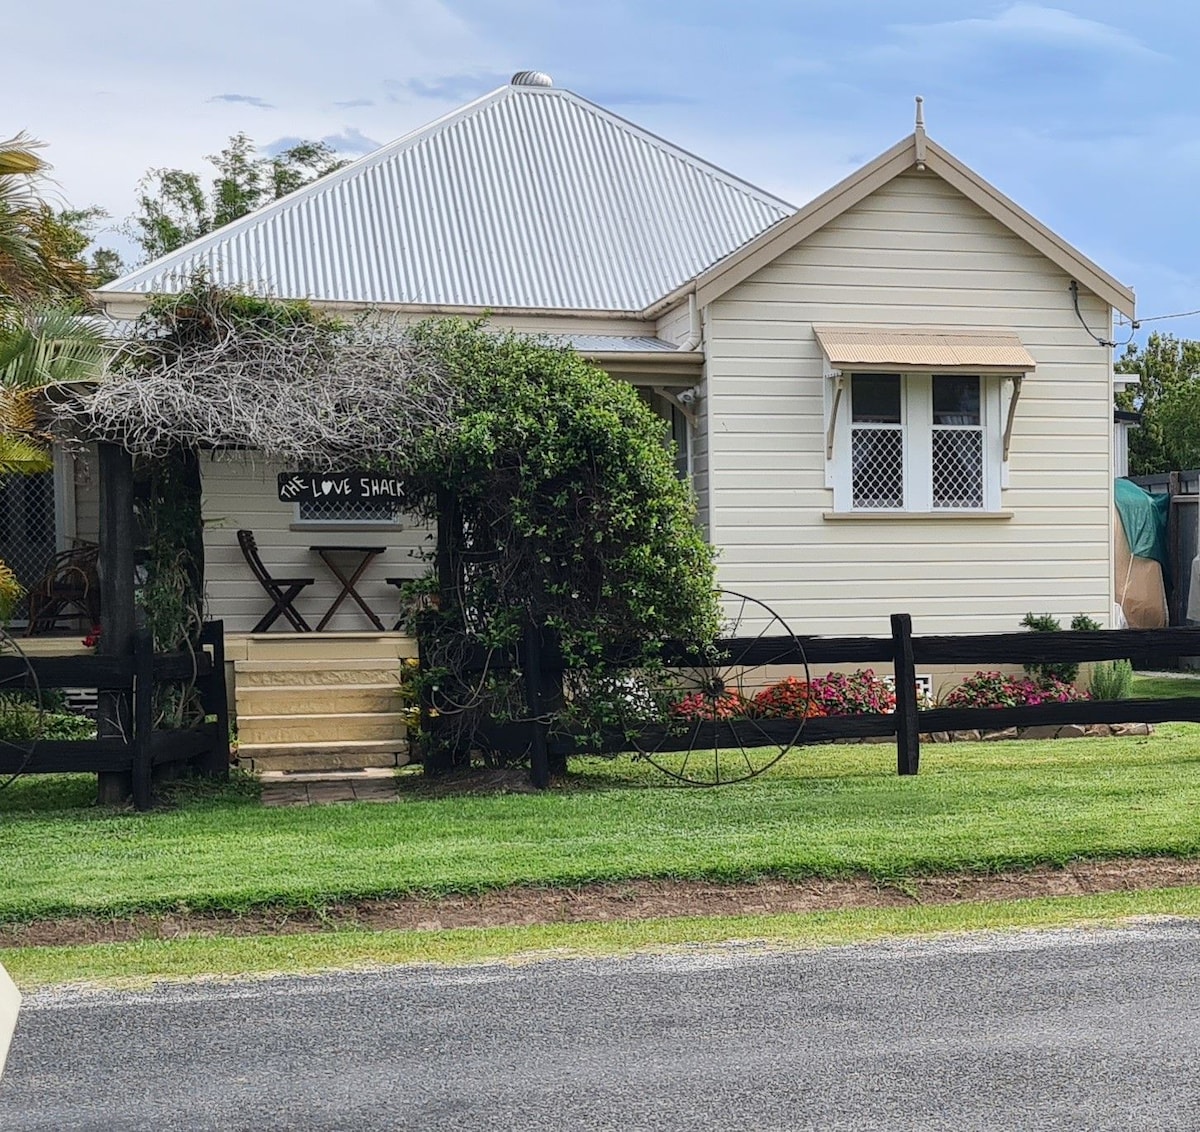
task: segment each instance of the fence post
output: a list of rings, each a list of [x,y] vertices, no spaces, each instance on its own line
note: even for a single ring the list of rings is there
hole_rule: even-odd
[[[549,765],[546,726],[541,720],[543,713],[542,629],[530,618],[525,627],[521,662],[526,694],[526,703],[531,719],[531,782],[536,789],[546,789],[549,785]]]
[[[115,444],[102,442],[98,448],[100,523],[98,568],[100,591],[101,637],[97,653],[109,657],[129,658],[134,651],[135,607],[134,585],[136,533],[133,504],[133,475],[131,454]],[[130,743],[129,689],[100,689],[98,693],[98,738],[120,738]],[[117,805],[125,801],[131,790],[130,774],[123,771],[101,771],[98,776],[98,800],[100,804]]]
[[[148,810],[151,805],[153,738],[154,654],[152,633],[147,627],[141,626],[134,633],[134,702],[132,748],[133,752],[132,791],[135,808],[140,811]]]
[[[213,669],[210,676],[201,679],[197,684],[204,716],[215,716],[216,737],[213,746],[195,761],[195,770],[203,776],[222,779],[229,778],[229,708],[226,684],[223,621],[206,621],[201,631],[199,642],[201,648],[211,644]]]
[[[912,622],[909,614],[892,614],[891,622],[894,651],[894,680],[896,701],[895,714],[897,746],[897,770],[899,775],[917,775],[919,768],[920,744],[915,665],[912,642]]]

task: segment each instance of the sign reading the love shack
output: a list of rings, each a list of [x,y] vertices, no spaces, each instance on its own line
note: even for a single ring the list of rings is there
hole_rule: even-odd
[[[284,502],[293,502],[323,500],[337,500],[351,502],[368,502],[383,499],[399,499],[402,494],[401,481],[395,477],[370,471],[353,471],[333,473],[287,472],[278,474],[278,498]]]

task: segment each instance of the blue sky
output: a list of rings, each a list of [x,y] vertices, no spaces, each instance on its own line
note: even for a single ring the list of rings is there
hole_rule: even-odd
[[[796,204],[802,204],[912,130],[914,94],[924,95],[929,135],[1136,291],[1142,318],[1200,308],[1200,237],[1192,216],[1200,174],[1200,88],[1193,60],[1200,27],[1200,4],[1063,0],[1057,3],[908,0],[667,0],[653,5],[621,0],[345,0],[338,3],[211,0],[200,10],[148,0],[116,0],[101,11],[82,0],[47,0],[5,15],[14,42],[32,47],[6,56],[0,135],[25,129],[48,142],[60,194],[74,205],[101,204],[119,220],[132,209],[136,180],[152,165],[204,169],[202,159],[240,129],[265,146],[292,138],[325,137],[352,156],[395,138],[505,81],[519,68],[547,70],[556,81]],[[1146,325],[1200,339],[1200,317]]]

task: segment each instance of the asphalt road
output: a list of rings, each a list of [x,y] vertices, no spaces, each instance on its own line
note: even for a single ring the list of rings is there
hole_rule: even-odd
[[[422,968],[226,984],[189,984],[143,992],[41,993],[27,999],[0,1094],[0,1128],[7,1132],[82,1129],[152,1130],[417,1129],[655,1129],[1188,1129],[1200,1129],[1200,924],[1173,920],[1111,930],[988,935],[789,952],[734,945],[659,956],[442,969]]]

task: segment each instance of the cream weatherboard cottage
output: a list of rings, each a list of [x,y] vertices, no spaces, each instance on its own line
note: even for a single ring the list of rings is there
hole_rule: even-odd
[[[1011,630],[1026,612],[1086,613],[1107,625],[1112,611],[1112,355],[1106,345],[1116,311],[1131,319],[1134,294],[927,137],[919,115],[914,133],[799,210],[531,72],[331,175],[100,289],[98,299],[113,318],[135,317],[150,295],[178,290],[198,268],[219,285],[299,299],[335,312],[380,311],[405,321],[455,313],[571,343],[611,373],[640,387],[681,442],[680,469],[694,484],[701,524],[718,550],[720,583],[768,602],[800,633],[882,634],[891,612],[909,612],[919,632]],[[315,624],[337,590],[309,547],[320,542],[386,547],[359,583],[369,605],[394,612],[395,594],[384,579],[417,572],[429,536],[381,506],[280,503],[275,468],[249,457],[212,454],[203,464],[209,614],[223,619],[246,672],[294,689],[329,656],[371,667],[361,610],[345,602],[318,643],[274,632],[268,640],[248,635],[266,601],[236,543],[237,529],[252,529],[265,565],[277,575],[317,577],[296,604]],[[73,529],[85,535],[95,511],[87,484],[74,484]],[[316,735],[298,724],[262,730],[281,753]],[[239,671],[240,715],[281,719],[287,695],[248,714]]]

